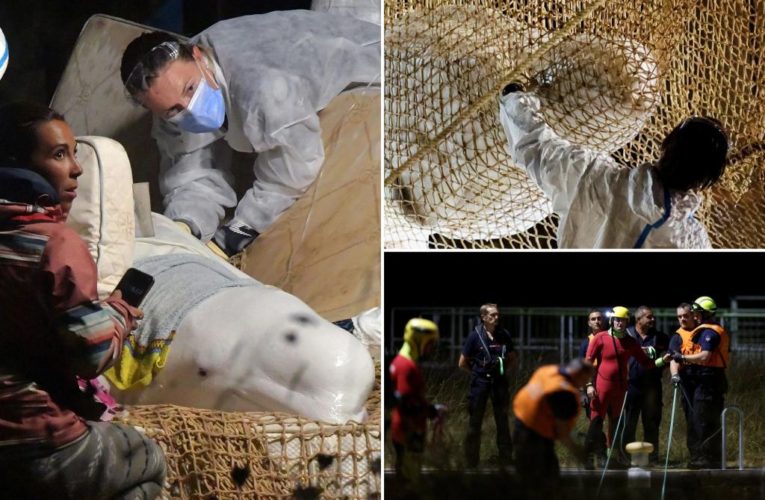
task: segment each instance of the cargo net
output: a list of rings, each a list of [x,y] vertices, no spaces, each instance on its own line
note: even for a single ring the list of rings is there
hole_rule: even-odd
[[[343,425],[331,425],[280,413],[242,412],[227,412],[187,408],[169,405],[131,406],[120,421],[140,428],[163,448],[167,460],[169,489],[165,491],[165,497],[183,499],[327,498],[370,499],[379,498],[381,462],[380,390],[379,377],[377,386],[367,403],[369,418],[366,424],[350,422]]]
[[[539,96],[544,119],[564,138],[611,155],[619,163],[630,167],[657,160],[662,140],[673,127],[692,114],[716,117],[726,126],[732,142],[729,163],[723,180],[705,194],[699,215],[716,247],[765,247],[765,183],[763,178],[765,102],[760,52],[765,45],[765,3],[739,0],[637,0],[629,2],[606,1],[498,0],[493,1],[385,0],[385,248],[554,248],[557,220],[548,199],[506,153],[504,133],[498,119],[498,95],[509,81],[522,81]]]

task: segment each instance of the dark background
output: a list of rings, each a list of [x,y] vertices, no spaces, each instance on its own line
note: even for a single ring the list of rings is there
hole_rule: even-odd
[[[488,252],[468,252],[386,253],[384,259],[384,291],[385,307],[477,306],[487,302],[496,302],[502,307],[577,307],[648,304],[654,307],[673,307],[681,302],[689,302],[702,295],[709,295],[715,299],[719,307],[728,307],[732,295],[765,295],[765,286],[761,283],[765,252],[651,252],[647,251],[631,252]]]
[[[278,0],[270,1],[248,0],[100,0],[1,0],[0,5],[0,28],[4,33],[9,46],[10,60],[5,76],[0,81],[0,103],[12,100],[28,100],[48,105],[80,32],[88,17],[97,13],[106,14],[188,36],[194,35],[220,20],[243,15],[298,8],[310,9],[310,0]]]

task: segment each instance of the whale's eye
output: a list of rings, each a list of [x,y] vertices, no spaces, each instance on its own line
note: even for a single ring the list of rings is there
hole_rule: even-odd
[[[294,314],[290,316],[290,319],[302,325],[313,325],[317,323],[315,319],[308,315],[302,314]]]

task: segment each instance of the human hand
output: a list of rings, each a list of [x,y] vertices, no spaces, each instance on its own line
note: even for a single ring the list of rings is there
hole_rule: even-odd
[[[115,299],[120,300],[122,305],[126,308],[128,312],[133,318],[137,319],[141,319],[145,316],[142,310],[133,306],[132,306],[123,300],[121,290],[116,289],[110,294],[109,299]]]
[[[593,385],[589,385],[591,386],[587,386],[586,390],[587,396],[589,399],[593,399],[596,395],[597,397],[597,392]]]
[[[226,261],[230,260],[229,259],[228,255],[218,246],[214,240],[210,240],[205,245],[217,256]]]
[[[259,236],[259,233],[254,229],[240,222],[231,220],[227,225],[218,228],[211,241],[212,241],[228,256],[232,256],[241,252]]]
[[[441,419],[445,417],[448,412],[448,407],[446,406],[448,405],[436,403],[438,404],[434,404],[434,408],[436,415],[436,419]]]
[[[673,361],[677,362],[678,363],[684,363],[685,361],[684,355],[681,353],[673,353],[671,357]]]
[[[178,220],[174,220],[175,224],[184,232],[189,234],[193,234],[190,227],[187,223]]]

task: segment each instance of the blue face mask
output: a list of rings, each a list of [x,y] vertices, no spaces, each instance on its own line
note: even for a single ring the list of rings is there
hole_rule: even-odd
[[[216,131],[222,127],[225,117],[225,104],[221,90],[210,87],[203,76],[189,103],[188,107],[171,118],[168,121],[175,124],[183,130],[194,133],[202,133]]]

